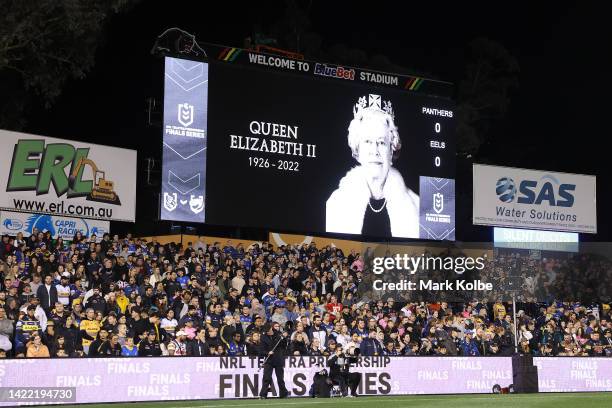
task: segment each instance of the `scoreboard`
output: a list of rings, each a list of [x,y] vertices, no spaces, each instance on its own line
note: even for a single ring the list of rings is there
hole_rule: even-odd
[[[455,168],[454,105],[450,98],[451,84],[420,78],[286,58],[239,49],[209,46],[206,50],[210,59],[197,61],[166,57],[164,89],[163,168],[160,213],[162,219],[225,225],[246,226],[312,233],[338,233],[382,238],[410,238],[454,240]]]

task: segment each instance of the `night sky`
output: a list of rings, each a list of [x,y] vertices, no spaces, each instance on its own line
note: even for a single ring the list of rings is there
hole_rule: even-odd
[[[517,59],[521,69],[519,88],[513,93],[510,111],[505,119],[491,130],[490,140],[474,159],[500,165],[597,175],[598,235],[581,235],[581,240],[612,240],[611,219],[606,205],[612,198],[609,187],[612,183],[608,138],[610,73],[612,37],[608,14],[597,4],[582,2],[578,5],[544,4],[538,2],[508,3],[494,9],[491,2],[366,2],[362,3],[314,1],[309,15],[313,30],[323,37],[323,49],[339,43],[366,51],[369,55],[384,54],[394,63],[456,83],[463,77],[467,44],[476,37],[484,37],[500,42]],[[144,171],[147,157],[161,158],[161,126],[147,126],[146,98],[152,96],[161,100],[162,80],[161,61],[149,54],[156,36],[169,27],[179,27],[196,35],[198,41],[240,47],[257,22],[265,29],[284,14],[285,1],[252,2],[232,1],[214,2],[214,12],[209,2],[167,2],[143,1],[128,12],[114,16],[109,20],[104,42],[97,52],[96,64],[86,79],[71,81],[52,109],[34,108],[29,111],[26,132],[137,149],[139,177],[137,225],[114,223],[112,228],[119,232],[130,230],[146,233],[161,233],[167,231],[169,223],[150,223],[157,213],[157,186],[146,187]],[[469,207],[458,213],[457,238],[463,240],[491,240],[491,229],[471,226],[469,203],[458,203]],[[241,234],[246,238],[261,238],[263,231],[199,226],[199,232],[213,234]],[[471,179],[471,161],[458,162],[457,188],[461,194],[462,181]]]

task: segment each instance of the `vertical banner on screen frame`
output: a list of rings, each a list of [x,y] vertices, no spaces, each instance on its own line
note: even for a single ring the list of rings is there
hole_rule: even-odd
[[[447,240],[455,241],[455,181],[451,179],[421,176],[419,185],[420,203],[420,239]]]
[[[161,203],[160,219],[193,222],[205,222],[206,155],[207,143],[208,79],[208,63],[167,57],[165,61],[164,107],[163,150]]]

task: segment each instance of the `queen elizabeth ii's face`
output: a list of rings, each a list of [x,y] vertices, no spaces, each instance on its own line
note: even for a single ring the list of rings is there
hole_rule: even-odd
[[[383,120],[371,119],[363,122],[360,131],[361,135],[358,147],[358,155],[357,160],[367,171],[369,176],[373,179],[379,179],[381,182],[385,180],[391,165],[392,153],[391,146],[389,142],[388,128]]]

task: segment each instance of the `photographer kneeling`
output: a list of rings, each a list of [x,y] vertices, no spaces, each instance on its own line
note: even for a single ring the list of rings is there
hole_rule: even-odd
[[[350,388],[352,397],[357,397],[357,392],[356,391],[361,379],[361,375],[358,373],[350,373],[349,371],[350,365],[357,362],[357,357],[361,351],[357,348],[350,348],[348,351],[348,355],[343,352],[343,349],[339,344],[335,353],[328,361],[328,365],[330,368],[330,378],[339,385],[343,396],[347,396],[349,386]]]

